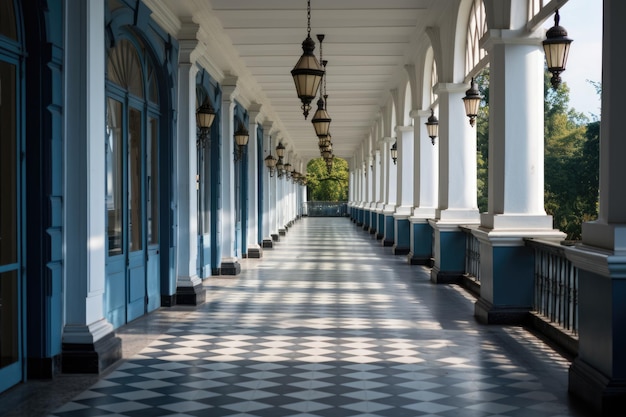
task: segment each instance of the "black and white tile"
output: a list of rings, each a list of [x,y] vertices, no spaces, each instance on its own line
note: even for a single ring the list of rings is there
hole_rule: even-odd
[[[207,303],[181,317],[167,331],[96,384],[54,412],[52,417],[114,416],[143,417],[153,416],[340,417],[348,416],[409,417],[584,417],[567,400],[567,370],[569,363],[521,327],[481,326],[474,321],[472,300],[459,287],[430,284],[427,269],[406,265],[404,257],[397,257],[347,220],[310,218],[297,223],[273,250],[265,250],[263,259],[243,261],[245,270],[237,278],[211,278],[208,282]]]

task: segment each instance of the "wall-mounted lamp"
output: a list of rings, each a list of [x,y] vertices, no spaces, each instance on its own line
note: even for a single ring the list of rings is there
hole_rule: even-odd
[[[282,177],[284,173],[284,166],[282,157],[279,157],[276,165],[276,169],[278,178],[282,178]]]
[[[215,118],[216,113],[214,109],[210,103],[208,99],[196,110],[196,119],[197,127],[200,133],[197,142],[198,146],[203,146],[208,137],[210,129]]]
[[[242,122],[239,122],[239,128],[235,131],[234,136],[235,144],[238,146],[235,152],[234,159],[236,161],[240,160],[243,154],[243,148],[247,145],[249,137],[249,132],[245,127]]]
[[[293,172],[293,168],[291,164],[289,162],[284,165],[285,176],[286,174],[287,179],[290,179],[291,177],[291,173]]]
[[[283,142],[279,142],[279,143],[276,147],[276,152],[279,159],[282,159],[284,156],[285,150],[285,146],[281,143]]]
[[[303,54],[291,72],[295,84],[297,95],[302,103],[303,114],[306,120],[311,108],[310,103],[316,96],[324,71],[313,53],[316,44],[310,36],[311,28],[310,19],[311,21],[311,13],[310,0],[307,1],[307,37],[302,43]]]
[[[396,165],[398,156],[397,141],[390,147],[390,155],[394,165]]]
[[[543,42],[543,46],[545,52],[548,70],[552,73],[551,82],[554,89],[557,89],[561,82],[560,73],[565,71],[569,52],[569,50],[572,39],[568,38],[566,29],[559,25],[560,17],[558,8],[555,13],[554,22],[554,26],[549,29],[546,33],[546,38]]]
[[[477,84],[472,76],[470,89],[466,90],[466,96],[462,98],[465,108],[466,115],[469,117],[469,122],[472,127],[475,125],[475,120],[478,114],[479,105],[482,98],[478,89]]]
[[[434,114],[434,111],[431,107],[431,116],[429,116],[427,122],[425,123],[427,130],[428,135],[431,139],[432,144],[435,145],[435,140],[438,135],[438,127],[439,123],[437,118]]]

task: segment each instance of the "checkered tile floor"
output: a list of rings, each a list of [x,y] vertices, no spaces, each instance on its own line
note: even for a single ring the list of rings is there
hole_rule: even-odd
[[[333,417],[354,416],[573,417],[584,416],[567,403],[567,362],[522,328],[478,325],[473,318],[473,299],[456,286],[434,285],[429,282],[427,268],[406,265],[405,257],[396,257],[347,219],[306,218],[296,223],[273,249],[265,251],[262,260],[244,260],[244,271],[236,278],[209,278],[206,304],[190,312],[138,354],[77,397],[54,412],[55,417],[94,416],[242,416],[275,417],[288,416]]]

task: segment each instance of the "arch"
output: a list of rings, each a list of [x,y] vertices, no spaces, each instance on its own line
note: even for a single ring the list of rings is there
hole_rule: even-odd
[[[432,47],[429,47],[425,54],[422,84],[422,109],[430,108],[438,99],[435,88],[439,81],[438,75],[437,62]]]
[[[412,124],[412,120],[410,114],[413,107],[412,104],[413,100],[412,99],[412,91],[411,87],[410,82],[407,81],[404,92],[403,115],[403,126],[409,126]]]

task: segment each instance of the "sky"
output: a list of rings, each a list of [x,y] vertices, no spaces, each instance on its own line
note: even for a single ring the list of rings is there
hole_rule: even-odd
[[[560,25],[567,30],[569,39],[573,39],[566,69],[561,75],[562,80],[570,87],[570,107],[584,114],[593,119],[592,115],[599,116],[601,107],[600,96],[596,94],[595,89],[586,80],[601,82],[602,32],[602,0],[569,0],[560,10]],[[545,22],[544,27],[547,29],[555,24],[552,18]]]

